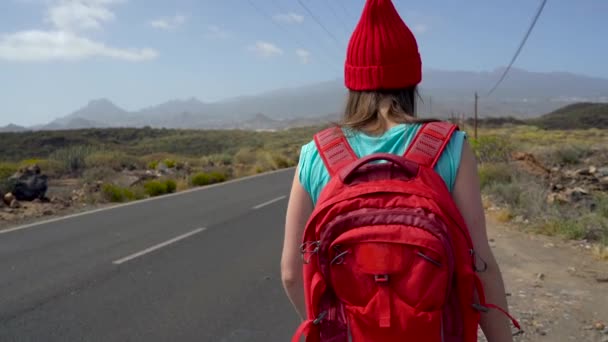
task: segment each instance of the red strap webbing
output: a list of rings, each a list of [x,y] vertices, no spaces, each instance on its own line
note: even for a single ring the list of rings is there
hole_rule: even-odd
[[[446,147],[454,131],[458,130],[458,126],[448,122],[431,122],[423,125],[408,148],[404,156],[410,160],[424,166],[434,168],[442,153]]]
[[[332,177],[343,167],[358,159],[356,155],[349,144],[340,127],[330,127],[314,135],[314,140],[318,151],[329,173]]]

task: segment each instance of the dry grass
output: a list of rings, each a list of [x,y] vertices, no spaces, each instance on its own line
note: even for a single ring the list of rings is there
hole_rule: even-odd
[[[603,259],[608,259],[608,193],[594,193],[590,202],[574,204],[549,204],[546,199],[550,190],[548,181],[519,169],[513,162],[504,160],[505,150],[531,153],[544,165],[548,167],[558,166],[574,169],[588,163],[599,166],[608,166],[608,130],[545,131],[532,127],[517,126],[509,128],[485,129],[480,131],[480,138],[473,143],[480,162],[479,171],[480,180],[485,201],[501,207],[495,214],[498,221],[508,222],[518,217],[530,222],[526,227],[532,231],[544,234],[561,236],[568,239],[583,239],[597,244],[594,254]],[[501,146],[504,142],[508,142],[508,147]],[[486,208],[492,206],[488,203],[483,204]]]

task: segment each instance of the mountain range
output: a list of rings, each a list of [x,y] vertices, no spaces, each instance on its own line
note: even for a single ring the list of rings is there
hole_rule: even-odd
[[[92,100],[86,106],[46,124],[26,128],[12,125],[0,129],[0,131],[45,130],[112,127],[140,127],[144,126],[174,128],[221,129],[231,128],[260,130],[284,128],[319,123],[338,118],[347,94],[342,80],[338,79],[294,88],[277,90],[253,96],[244,96],[211,103],[203,102],[196,98],[177,99],[131,112],[124,110],[107,99]],[[537,117],[568,104],[579,102],[608,102],[608,79],[604,79],[561,72],[544,73],[513,69],[492,95],[486,96],[487,92],[501,76],[504,68],[486,72],[425,70],[420,90],[419,116],[445,118],[453,113],[471,116],[474,106],[474,93],[479,92],[479,117],[511,116],[518,118]]]

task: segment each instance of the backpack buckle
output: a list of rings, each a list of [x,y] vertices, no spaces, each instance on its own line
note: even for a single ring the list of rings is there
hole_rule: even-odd
[[[480,312],[484,312],[485,313],[489,312],[489,308],[483,305],[475,303],[473,303],[472,306],[475,309]]]
[[[385,284],[389,282],[389,275],[387,274],[382,274],[380,275],[375,275],[374,278],[375,282],[381,284]]]
[[[312,323],[315,325],[316,325],[320,324],[323,319],[324,319],[327,314],[327,311],[324,311],[320,313],[318,317],[314,319]]]

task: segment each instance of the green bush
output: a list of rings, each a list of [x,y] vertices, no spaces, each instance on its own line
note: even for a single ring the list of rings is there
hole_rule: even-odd
[[[154,197],[166,194],[176,192],[177,184],[174,180],[170,180],[160,181],[155,180],[145,183],[144,187],[145,191],[149,196]]]
[[[148,166],[147,164],[148,169],[155,170],[157,167],[159,163],[158,161],[152,161],[148,163]]]
[[[102,186],[102,191],[106,199],[112,202],[122,202],[135,200],[136,196],[134,192],[126,188],[122,188],[118,186],[109,183]]]
[[[205,173],[198,173],[192,177],[191,182],[193,186],[204,186],[212,183],[211,182],[209,175]]]
[[[17,172],[18,168],[17,164],[12,163],[0,162],[0,180],[5,180],[10,177]]]
[[[227,178],[226,174],[219,172],[212,172],[210,173],[198,173],[192,177],[191,182],[193,186],[203,186],[215,183],[224,182]]]
[[[167,158],[164,162],[167,167],[171,169],[176,167],[177,164],[175,160],[168,159]]]
[[[0,163],[0,196],[4,195],[7,192],[11,191],[14,185],[15,184],[7,179],[12,176],[18,169],[16,164],[10,163]]]
[[[144,187],[148,195],[153,197],[158,196],[165,194],[166,194],[166,187],[162,182],[158,181],[150,181],[146,183],[145,183]]]
[[[177,184],[175,180],[169,179],[164,182],[167,194],[168,193],[173,193],[175,192],[177,188]]]

